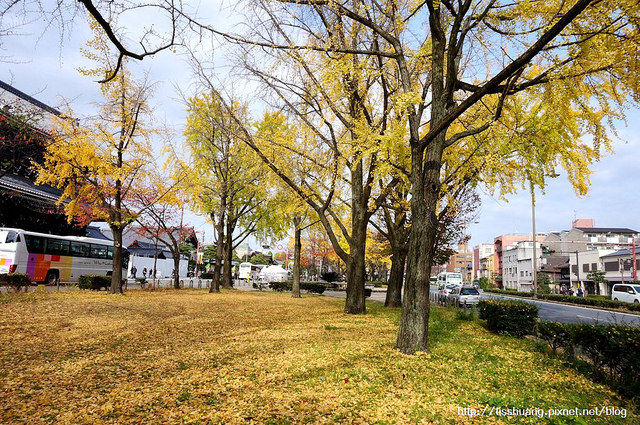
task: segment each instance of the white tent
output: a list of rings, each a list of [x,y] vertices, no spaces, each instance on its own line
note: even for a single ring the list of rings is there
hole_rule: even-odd
[[[285,282],[288,278],[288,273],[285,269],[280,266],[276,265],[271,265],[262,269],[259,275],[260,279],[267,282]]]

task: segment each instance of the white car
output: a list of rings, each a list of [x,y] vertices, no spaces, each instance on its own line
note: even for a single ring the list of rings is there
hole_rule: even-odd
[[[468,286],[464,286],[452,290],[452,292],[447,296],[452,300],[453,304],[461,306],[464,305],[477,305],[479,302],[480,296],[479,292],[476,288]]]
[[[611,299],[615,301],[620,301],[634,303],[640,303],[640,285],[632,284],[615,284],[612,289]]]
[[[462,287],[462,285],[453,284],[450,284],[445,286],[444,287],[442,290],[442,293],[447,296],[452,293],[453,290],[458,289]]]

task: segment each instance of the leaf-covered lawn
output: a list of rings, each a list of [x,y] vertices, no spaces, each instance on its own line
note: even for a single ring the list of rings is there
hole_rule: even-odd
[[[238,423],[435,423],[542,422],[538,417],[469,417],[459,414],[459,407],[493,407],[578,408],[627,407],[627,419],[606,416],[581,418],[587,423],[633,422],[635,412],[606,387],[593,382],[536,349],[536,343],[492,335],[477,322],[459,321],[452,310],[433,308],[431,324],[431,353],[410,357],[393,350],[400,310],[387,310],[377,303],[369,303],[367,316],[344,316],[343,301],[322,297],[291,298],[286,294],[229,291],[218,295],[194,290],[159,292],[130,291],[123,296],[84,292],[49,294],[3,295],[0,299],[0,423]],[[565,415],[556,423],[585,423]]]

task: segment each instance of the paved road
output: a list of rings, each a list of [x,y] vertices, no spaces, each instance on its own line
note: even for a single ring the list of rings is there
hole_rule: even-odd
[[[617,324],[640,327],[640,315],[631,314],[578,306],[568,305],[557,303],[513,297],[485,293],[481,295],[481,298],[505,299],[522,301],[532,303],[538,306],[539,310],[539,318],[543,321],[556,321],[564,323],[580,323],[610,325]],[[374,291],[368,300],[383,302],[385,301],[386,291]],[[325,291],[324,295],[332,297],[345,298],[347,294],[343,291]],[[437,290],[434,286],[431,291]]]

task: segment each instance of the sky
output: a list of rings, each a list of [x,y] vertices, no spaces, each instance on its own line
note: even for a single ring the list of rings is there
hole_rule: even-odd
[[[627,123],[616,122],[617,136],[613,137],[615,153],[604,157],[593,166],[592,184],[587,196],[578,198],[564,175],[550,181],[544,193],[536,191],[536,232],[545,232],[569,229],[574,218],[593,218],[597,227],[625,227],[640,231],[640,174],[636,167],[640,167],[640,111],[635,108],[627,111]],[[10,36],[3,36],[0,45],[0,80],[5,82],[47,104],[55,107],[61,104],[63,98],[71,102],[73,109],[83,114],[93,110],[92,102],[99,99],[99,83],[76,72],[76,67],[89,65],[79,49],[92,35],[88,27],[81,22],[75,24],[62,41],[58,30],[54,28],[44,32],[40,24],[35,22]],[[182,55],[166,51],[144,61],[132,64],[135,73],[148,72],[150,80],[157,82],[155,95],[152,101],[158,119],[176,127],[178,131],[177,142],[185,116],[185,108],[177,88],[188,90],[190,71]],[[522,191],[504,201],[483,193],[477,219],[467,227],[471,237],[470,246],[492,241],[497,235],[515,233],[524,234],[532,232],[531,211],[531,198],[528,191]],[[212,226],[202,217],[189,214],[188,218],[197,230],[205,230],[205,243],[213,240]],[[259,248],[259,242],[251,240],[252,249]],[[218,15],[218,21],[225,21],[224,16]]]

